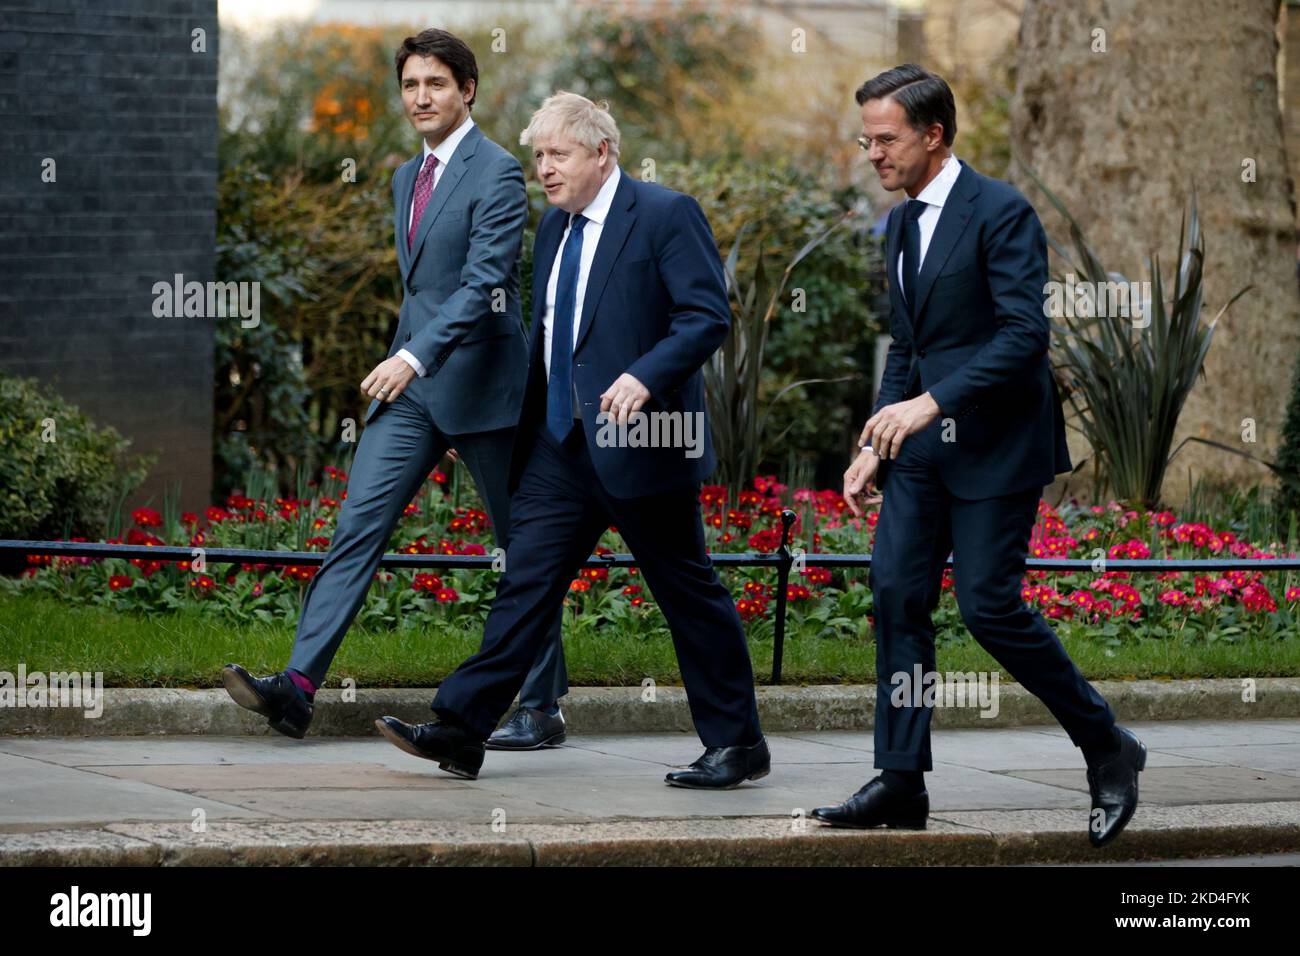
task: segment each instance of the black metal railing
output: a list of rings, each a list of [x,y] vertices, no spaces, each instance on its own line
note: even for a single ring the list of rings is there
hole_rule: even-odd
[[[782,536],[780,546],[773,552],[711,553],[712,564],[719,567],[774,567],[777,574],[773,661],[770,684],[781,682],[789,577],[796,562],[807,567],[871,567],[871,553],[796,553],[791,546],[791,531],[798,516],[788,508],[781,513]],[[193,559],[196,547],[0,539],[0,554],[36,554],[70,558],[111,558],[186,561]],[[1300,571],[1300,556],[1263,559],[1235,558],[1219,559],[1105,559],[1105,570],[1153,573],[1174,571],[1215,572],[1235,570]],[[329,553],[201,547],[205,562],[221,565],[260,564],[276,566],[321,566]],[[381,558],[380,568],[492,569],[497,558],[488,555],[407,554],[388,553]],[[1095,559],[1051,559],[1030,557],[1026,562],[1026,571],[1070,572],[1095,570]],[[581,568],[635,567],[638,563],[632,554],[592,555]],[[949,556],[944,567],[953,565]]]

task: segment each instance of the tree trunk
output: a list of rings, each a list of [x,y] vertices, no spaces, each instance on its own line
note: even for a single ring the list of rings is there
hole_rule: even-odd
[[[1274,461],[1278,452],[1291,379],[1300,346],[1300,297],[1297,293],[1295,213],[1283,137],[1278,88],[1278,0],[1027,0],[1021,23],[1015,90],[1011,106],[1012,178],[1038,209],[1049,234],[1069,248],[1065,223],[1023,172],[1027,165],[1061,198],[1106,266],[1131,280],[1148,279],[1144,258],[1156,252],[1171,290],[1182,214],[1194,186],[1206,249],[1203,319],[1208,322],[1243,285],[1254,286],[1218,323],[1204,373],[1185,405],[1174,447],[1190,434],[1217,441]],[[1272,479],[1266,469],[1239,457],[1192,442],[1177,455],[1165,478],[1164,497],[1179,504],[1188,490],[1188,468],[1194,481],[1245,487]],[[1076,464],[1092,452],[1072,429],[1071,448]],[[1254,421],[1255,443],[1243,439],[1244,420]],[[1053,275],[1066,270],[1053,253]],[[1093,49],[1104,38],[1105,52]]]

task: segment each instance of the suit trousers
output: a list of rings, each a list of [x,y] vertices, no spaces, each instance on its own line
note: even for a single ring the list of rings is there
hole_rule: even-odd
[[[935,672],[935,630],[931,616],[940,598],[944,560],[952,553],[956,598],[963,620],[973,637],[1012,678],[1042,701],[1078,747],[1105,748],[1111,744],[1116,717],[1107,703],[1082,675],[1041,613],[1026,606],[1022,597],[1022,578],[1041,488],[979,500],[958,499],[945,489],[935,466],[939,422],[908,438],[891,464],[885,484],[869,576],[875,613],[877,679],[874,736],[874,767],[895,770],[932,770],[930,731],[932,708],[908,694],[893,693],[905,685],[898,675],[915,676],[917,664],[925,676]]]
[[[719,579],[705,549],[697,483],[646,497],[614,498],[602,487],[592,463],[581,423],[561,446],[541,425],[511,503],[512,523],[504,573],[487,619],[481,648],[442,683],[431,706],[438,715],[460,722],[484,737],[494,728],[546,639],[547,624],[560,609],[582,562],[589,557],[603,532],[613,523],[636,560],[641,575],[668,623],[696,731],[706,747],[750,746],[761,739],[751,663],[743,629],[732,596]]]
[[[397,523],[405,509],[448,448],[454,448],[469,469],[489,514],[498,546],[507,549],[510,514],[508,483],[514,428],[458,435],[443,434],[424,406],[403,392],[388,407],[380,409],[363,430],[350,470],[348,488],[328,554],[305,594],[289,666],[321,685],[346,632],[359,611]],[[558,609],[542,625],[543,634],[520,692],[520,704],[527,707],[548,708],[567,692],[567,677],[561,640],[561,615]]]

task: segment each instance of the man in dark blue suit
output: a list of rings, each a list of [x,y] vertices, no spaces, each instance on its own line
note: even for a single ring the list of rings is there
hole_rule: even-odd
[[[716,466],[707,425],[701,367],[727,336],[730,318],[723,267],[706,217],[692,197],[633,179],[618,168],[619,131],[607,110],[578,95],[561,92],[545,101],[520,139],[532,147],[539,178],[553,207],[539,223],[535,241],[530,366],[511,468],[511,522],[504,573],[487,620],[481,649],[443,682],[432,705],[438,720],[414,726],[388,716],[376,722],[381,733],[406,752],[435,761],[446,771],[474,780],[485,756],[483,743],[518,691],[577,570],[612,523],[623,537],[670,628],[693,720],[706,752],[690,766],[667,773],[669,785],[724,790],[768,774],[771,759],[759,725],[750,658],[733,598],[720,581],[705,551],[698,485]]]
[[[1050,324],[1044,305],[1048,274],[1046,235],[1031,205],[1013,186],[981,175],[951,154],[956,122],[954,99],[945,80],[910,63],[869,79],[856,93],[863,124],[862,144],[887,190],[903,189],[910,199],[891,210],[887,230],[891,340],[878,399],[861,436],[862,451],[845,474],[844,498],[858,516],[870,485],[881,487],[883,498],[870,571],[878,655],[873,765],[884,771],[841,805],[813,810],[813,818],[839,826],[924,828],[929,806],[922,773],[933,768],[929,733],[932,710],[921,695],[896,693],[917,673],[936,684],[933,611],[938,602],[945,559],[952,553],[956,597],[964,622],[974,637],[1016,681],[1041,699],[1085,756],[1093,806],[1088,829],[1094,846],[1115,838],[1134,813],[1146,748],[1127,728],[1119,727],[1109,706],[1081,674],[1044,618],[1024,604],[1021,593],[1026,554],[1043,486],[1071,468],[1060,400],[1047,358]]]

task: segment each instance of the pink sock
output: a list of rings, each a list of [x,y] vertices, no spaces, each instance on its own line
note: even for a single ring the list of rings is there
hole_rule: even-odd
[[[308,694],[314,694],[316,687],[307,677],[294,670],[291,669],[286,672],[298,687]]]

